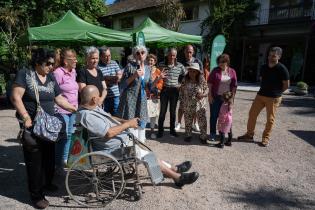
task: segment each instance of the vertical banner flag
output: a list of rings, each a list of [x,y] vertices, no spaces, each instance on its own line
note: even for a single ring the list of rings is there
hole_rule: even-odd
[[[210,52],[211,57],[210,64],[210,70],[211,72],[213,68],[217,67],[217,65],[216,60],[218,56],[222,54],[226,45],[226,41],[224,36],[222,35],[217,35],[214,39],[212,43],[211,54]]]
[[[132,35],[133,43],[134,46],[145,46],[145,40],[144,33],[142,32],[137,32],[139,33],[135,33]]]
[[[145,40],[144,33],[143,32],[139,32],[137,36],[137,45],[141,46],[145,46]]]

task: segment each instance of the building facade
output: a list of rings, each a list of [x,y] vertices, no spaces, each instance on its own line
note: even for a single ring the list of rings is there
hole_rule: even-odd
[[[100,20],[105,27],[128,32],[137,27],[148,17],[159,24],[161,24],[159,17],[158,10],[162,3],[158,0],[155,1],[151,0],[123,0],[119,2],[108,6],[109,8],[108,14]],[[183,5],[186,16],[180,23],[179,32],[187,34],[196,35],[201,35],[201,29],[200,25],[203,20],[207,17],[209,9],[208,6],[208,0],[181,0]],[[123,58],[130,54],[131,50],[125,47],[124,51],[124,55],[122,58],[122,66],[125,62]],[[163,51],[159,50],[154,50],[153,52],[158,55],[159,59],[163,59],[164,55]],[[197,57],[201,59],[201,46],[197,50]],[[180,52],[178,57],[180,61],[184,54]]]
[[[315,5],[314,0],[256,0],[260,3],[260,7],[257,13],[257,19],[248,24],[245,35],[242,38],[242,59],[240,68],[239,77],[242,81],[254,82],[258,81],[260,66],[267,61],[268,51],[272,46],[280,46],[283,50],[283,55],[280,61],[285,64],[290,72],[291,80],[294,83],[298,81],[304,81],[310,84],[315,84],[315,49],[315,11],[314,9]]]
[[[245,26],[245,31],[240,40],[235,40],[238,47],[231,52],[232,63],[237,72],[239,80],[249,82],[257,82],[259,78],[259,70],[261,65],[267,61],[267,54],[269,49],[274,46],[279,46],[283,48],[283,55],[280,61],[285,64],[290,72],[292,82],[294,83],[301,80],[313,85],[315,85],[315,0],[255,0],[261,5],[257,11],[257,18]],[[146,0],[123,0],[118,3],[109,6],[109,12],[102,20],[105,26],[118,30],[129,31],[138,26],[147,16],[159,23],[157,10],[161,5],[160,1]],[[180,23],[179,32],[196,35],[201,35],[201,22],[208,16],[209,10],[209,0],[181,0],[187,17]],[[202,53],[199,51],[198,56],[200,59]]]

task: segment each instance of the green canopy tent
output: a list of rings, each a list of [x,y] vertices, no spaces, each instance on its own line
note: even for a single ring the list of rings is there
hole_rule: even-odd
[[[202,38],[201,36],[191,35],[175,32],[164,28],[160,26],[149,18],[146,18],[138,27],[134,29],[131,33],[133,36],[139,32],[143,32],[144,34],[145,40],[145,44],[150,47],[164,48],[166,47],[177,46],[181,46],[189,44],[201,44],[202,42]]]
[[[52,45],[83,45],[81,44],[90,45],[96,45],[119,46],[130,46],[132,41],[130,34],[123,32],[109,29],[91,24],[81,19],[69,10],[60,20],[52,24],[44,26],[38,27],[34,27],[28,28],[28,39],[30,43],[34,43]]]

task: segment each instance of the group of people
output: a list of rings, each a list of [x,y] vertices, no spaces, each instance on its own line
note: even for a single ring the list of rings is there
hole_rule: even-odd
[[[49,203],[44,196],[44,190],[57,190],[57,186],[52,184],[55,167],[63,168],[68,158],[70,144],[75,122],[80,122],[92,133],[102,139],[103,143],[98,145],[95,149],[112,151],[117,148],[117,142],[109,141],[121,134],[128,128],[139,141],[145,142],[146,138],[145,130],[147,123],[150,123],[151,133],[151,138],[161,138],[164,134],[164,122],[169,103],[170,121],[170,136],[177,137],[183,115],[185,122],[185,135],[184,140],[188,142],[192,140],[192,130],[200,131],[200,142],[206,145],[209,138],[207,134],[207,107],[210,103],[210,140],[215,140],[218,130],[220,142],[216,145],[221,148],[232,145],[232,109],[237,86],[237,79],[235,70],[231,68],[229,55],[225,54],[218,56],[217,61],[218,66],[208,76],[208,70],[204,71],[201,61],[194,57],[194,48],[191,44],[184,48],[185,60],[181,63],[177,61],[177,50],[173,48],[169,49],[165,60],[159,64],[156,56],[148,53],[147,47],[137,46],[133,48],[132,57],[125,68],[121,69],[117,63],[111,59],[111,52],[109,48],[100,48],[90,47],[86,49],[86,65],[84,69],[76,70],[77,59],[75,50],[67,48],[62,49],[58,57],[58,65],[55,64],[55,54],[50,50],[40,48],[34,51],[30,68],[18,71],[14,84],[11,99],[16,109],[21,128],[32,130],[34,119],[36,115],[37,105],[34,87],[31,72],[35,72],[35,79],[38,87],[39,99],[42,108],[50,115],[59,114],[65,123],[66,135],[56,143],[48,142],[34,136],[36,144],[31,146],[22,144],[27,171],[29,192],[34,205],[40,208],[46,208]],[[250,110],[246,134],[238,139],[253,141],[254,131],[257,117],[262,109],[266,106],[267,114],[267,122],[262,141],[262,146],[267,146],[270,138],[271,129],[274,123],[276,107],[281,103],[281,94],[289,87],[289,75],[287,69],[279,62],[282,52],[281,48],[275,47],[270,50],[267,64],[262,67],[260,73],[262,81],[261,88],[256,97]],[[165,161],[159,161],[163,173],[168,177],[173,178],[177,186],[194,183],[200,175],[196,172],[187,173],[191,166],[190,160],[173,167]],[[159,100],[160,106],[159,115],[152,117],[148,116],[147,100]],[[179,99],[178,119],[176,124],[176,108]],[[156,135],[154,129],[158,117],[158,130]],[[118,120],[119,124],[113,123],[110,118]]]

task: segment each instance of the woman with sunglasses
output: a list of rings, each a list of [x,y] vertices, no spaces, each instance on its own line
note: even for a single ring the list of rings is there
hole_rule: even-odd
[[[74,50],[67,48],[63,48],[59,54],[60,58],[60,62],[59,66],[55,69],[53,73],[60,88],[62,96],[66,98],[69,103],[78,108],[78,91],[79,87],[76,81],[76,72],[75,68],[77,63],[76,54]],[[73,132],[74,128],[73,126],[75,122],[75,117],[76,115],[60,107],[57,107],[57,112],[61,114],[65,122],[66,128],[66,134],[65,138],[61,138],[56,145],[56,162],[57,172],[63,172],[63,169],[66,164],[68,156],[71,140],[71,136]]]
[[[212,70],[208,79],[208,83],[209,91],[208,98],[210,106],[210,140],[215,142],[216,135],[216,131],[217,121],[220,109],[223,102],[222,99],[222,94],[226,92],[232,92],[233,96],[233,102],[235,96],[237,85],[237,78],[235,70],[229,66],[230,64],[230,58],[228,54],[222,54],[217,57],[217,62],[218,66]],[[232,129],[228,135],[228,141],[226,142],[231,142],[232,134]]]
[[[149,84],[149,89],[151,86],[151,70],[149,66],[144,64],[147,56],[147,49],[143,46],[137,46],[133,48],[133,57],[135,58],[135,62],[128,63],[124,70],[120,85],[121,91],[121,95],[120,102],[118,110],[118,117],[128,120],[134,118],[138,118],[140,119],[138,128],[132,130],[133,134],[141,141],[143,142],[146,140],[145,133],[145,127],[148,120],[147,107],[146,88]]]
[[[18,71],[13,88],[12,96],[11,100],[17,111],[17,116],[20,122],[20,126],[32,133],[33,122],[37,112],[37,104],[35,94],[34,83],[38,86],[39,101],[42,108],[45,112],[51,115],[55,115],[55,103],[62,108],[70,112],[76,112],[76,107],[70,104],[62,95],[59,87],[51,71],[53,70],[54,62],[54,52],[49,50],[40,48],[33,52],[32,56],[31,69],[23,69]],[[28,187],[31,199],[35,207],[42,209],[47,207],[49,203],[44,196],[44,191],[55,191],[59,188],[52,184],[55,166],[55,144],[34,136],[31,133],[31,137],[27,139],[23,136],[21,140],[22,144],[28,180]]]

